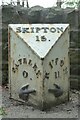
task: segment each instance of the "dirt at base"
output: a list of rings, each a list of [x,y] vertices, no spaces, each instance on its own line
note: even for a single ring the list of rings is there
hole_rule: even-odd
[[[80,106],[78,103],[78,95],[80,95],[80,91],[72,90],[70,92],[70,101],[68,102],[55,107],[53,107],[48,111],[41,111],[30,106],[28,106],[17,101],[15,101],[11,99],[9,99],[9,92],[8,88],[4,88],[6,87],[2,88],[2,105],[4,109],[6,114],[2,116],[4,117],[2,118],[78,118],[78,109]],[[0,88],[1,90],[1,86]]]

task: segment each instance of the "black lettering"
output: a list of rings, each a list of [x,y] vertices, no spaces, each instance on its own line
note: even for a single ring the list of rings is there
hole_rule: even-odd
[[[28,72],[24,71],[23,72],[23,77],[26,78],[28,77]]]
[[[58,33],[63,32],[63,27],[59,28],[60,27],[57,27],[57,31]]]
[[[57,72],[55,72],[55,80],[57,77]]]
[[[55,60],[55,64],[57,65],[59,59],[57,57]]]
[[[32,60],[30,59],[28,63],[30,65],[32,65],[32,62],[31,64]]]
[[[34,71],[38,70],[37,69],[37,67],[36,62],[33,67]]]
[[[60,63],[61,68],[64,64],[64,61],[62,59],[60,62]]]
[[[27,59],[25,58],[23,58],[23,64],[27,64]]]
[[[29,33],[29,30],[28,32],[29,28],[22,28],[22,33]]]
[[[34,33],[34,27],[31,27],[31,33]]]
[[[18,60],[20,65],[22,64],[22,59],[20,59]]]
[[[15,65],[16,70],[19,66],[18,64],[15,64]]]
[[[36,36],[36,41],[40,41],[39,38],[39,36]]]
[[[28,28],[21,27],[23,28],[19,27],[17,27],[16,30],[16,32],[21,33],[19,32],[26,33],[35,33],[33,32],[39,33],[41,29],[42,31],[43,29],[43,33],[48,33],[48,31],[52,32],[53,33],[57,32],[58,33],[63,32],[63,27],[56,27],[58,28],[51,27],[50,29],[47,27],[41,27],[43,28],[35,27],[36,28],[32,27],[30,29]]]
[[[44,33],[47,33],[49,31],[46,31],[50,29],[47,27],[42,27],[42,28],[44,31]]]
[[[38,27],[34,28],[36,29],[36,33],[40,33],[39,32],[41,29]]]
[[[49,79],[49,74],[51,74],[46,72],[45,74],[45,78],[48,79]]]
[[[14,72],[15,74],[16,70],[13,66],[12,71],[13,72]]]
[[[49,64],[52,70],[53,66],[51,62],[50,61]]]
[[[56,31],[56,30],[53,26],[51,29],[50,27],[50,32],[55,33]]]
[[[20,33],[21,31],[21,27],[17,27],[16,30],[17,33]]]
[[[45,36],[41,36],[41,41],[46,41],[46,37]]]

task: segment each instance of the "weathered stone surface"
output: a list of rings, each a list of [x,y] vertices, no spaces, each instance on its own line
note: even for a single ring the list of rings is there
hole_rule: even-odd
[[[47,8],[43,10],[41,16],[41,22],[48,23],[58,23],[65,22],[65,16],[64,11],[61,10],[63,9],[56,10],[58,9],[52,8]]]
[[[40,6],[35,6],[33,7],[32,7],[29,9],[28,16],[29,23],[39,23],[41,18],[41,15],[42,11],[44,8]]]

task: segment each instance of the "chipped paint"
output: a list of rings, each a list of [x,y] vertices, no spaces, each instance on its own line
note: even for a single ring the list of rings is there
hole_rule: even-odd
[[[50,102],[52,105],[57,103],[59,99],[61,102],[66,100],[66,97],[68,100],[69,86],[69,60],[68,55],[69,39],[68,28],[68,24],[10,24],[9,27],[9,35],[8,33],[9,45],[9,77],[10,89],[11,97],[17,100],[22,100],[19,97],[19,92],[21,88],[23,88],[24,85],[29,85],[29,90],[27,90],[27,93],[30,93],[27,98],[21,92],[21,96],[25,97],[25,102],[26,100],[29,102],[41,108],[41,109],[47,108],[47,104],[49,108],[49,106]],[[61,88],[63,94],[59,93],[59,92],[57,89],[58,95],[55,94],[55,87],[57,87],[58,85],[58,88]],[[36,90],[36,94],[32,94],[33,91]],[[58,100],[57,97],[56,96],[58,96]],[[65,43],[66,41],[66,45]]]

